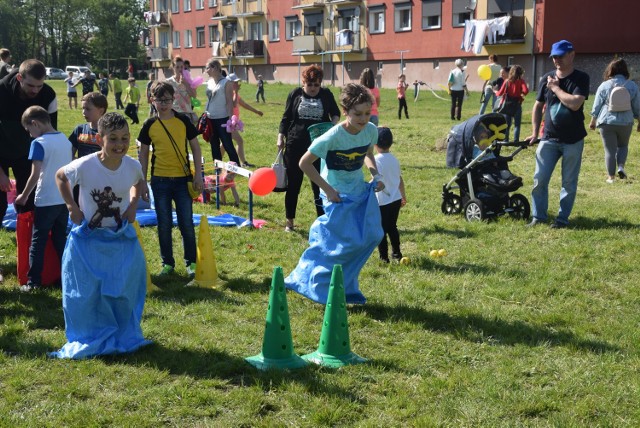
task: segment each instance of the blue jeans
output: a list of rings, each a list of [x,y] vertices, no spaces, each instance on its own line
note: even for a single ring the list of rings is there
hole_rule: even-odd
[[[495,104],[496,96],[491,86],[490,85],[486,87],[485,86],[484,94],[484,98],[479,111],[479,114],[484,114],[486,109],[488,105],[490,105],[490,109],[489,113],[493,112],[494,104]]]
[[[566,144],[545,140],[541,140],[536,152],[536,164],[532,194],[532,209],[533,217],[542,221],[547,221],[548,199],[548,185],[554,169],[559,159],[562,158],[562,187],[560,193],[560,207],[556,222],[568,225],[568,219],[572,210],[576,195],[582,155],[584,144],[584,139],[572,144]]]
[[[514,114],[514,116],[504,115],[506,119],[508,126],[506,132],[506,141],[512,141],[516,142],[519,141],[520,133],[520,129],[522,117],[522,106],[520,105]],[[513,140],[509,140],[509,133],[511,128],[512,120],[514,123],[513,129],[514,133],[513,136]]]
[[[51,236],[54,247],[60,260],[61,260],[66,243],[66,233],[69,215],[68,209],[65,204],[42,207],[35,207],[32,234],[32,239],[29,254],[29,258],[30,268],[28,272],[28,283],[31,284],[41,285],[42,278],[42,271],[44,266],[45,250],[48,239],[49,232],[51,232]]]
[[[150,183],[154,198],[158,224],[157,228],[162,261],[164,265],[175,266],[172,244],[172,229],[173,225],[172,214],[172,200],[175,204],[178,226],[183,239],[184,257],[186,266],[196,262],[196,239],[193,221],[192,200],[187,186],[188,177],[159,177],[153,176]]]

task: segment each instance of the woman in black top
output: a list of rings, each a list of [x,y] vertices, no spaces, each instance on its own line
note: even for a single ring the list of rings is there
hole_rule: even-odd
[[[323,76],[323,70],[317,65],[312,65],[303,71],[302,76],[303,87],[294,89],[288,96],[284,113],[280,124],[277,145],[279,149],[285,148],[284,159],[288,181],[287,190],[285,194],[286,225],[285,230],[291,232],[294,228],[294,222],[298,198],[304,175],[299,166],[299,161],[311,144],[311,139],[307,129],[311,126],[318,123],[327,122],[337,123],[340,116],[340,111],[332,93],[329,89],[321,87]],[[312,183],[312,188],[318,217],[324,213],[318,186]],[[320,170],[320,163],[316,162],[316,169]]]

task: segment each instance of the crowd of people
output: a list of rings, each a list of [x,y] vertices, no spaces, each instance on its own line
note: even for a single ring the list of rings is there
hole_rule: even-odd
[[[132,75],[123,91],[119,79],[101,73],[98,81],[88,73],[76,81],[70,72],[66,84],[70,108],[77,108],[76,86],[82,85],[81,109],[86,122],[75,127],[68,138],[57,131],[58,107],[55,91],[45,83],[45,66],[33,58],[11,68],[6,48],[0,53],[0,116],[0,214],[6,214],[11,171],[17,189],[16,212],[34,212],[28,279],[21,289],[26,292],[41,288],[44,248],[50,234],[64,273],[62,282],[68,343],[53,356],[76,359],[110,352],[129,352],[147,343],[139,327],[147,277],[134,268],[125,281],[136,281],[132,291],[116,280],[111,291],[123,297],[121,303],[109,303],[92,294],[78,278],[80,272],[99,282],[102,269],[96,247],[103,246],[135,261],[141,253],[132,227],[139,199],[148,200],[150,188],[154,196],[162,265],[158,275],[171,275],[176,269],[171,235],[174,204],[183,245],[183,255],[187,276],[195,276],[196,247],[191,190],[202,192],[202,176],[192,173],[189,158],[193,158],[195,171],[201,171],[201,151],[193,102],[198,90],[185,73],[186,61],[177,56],[172,62],[173,76],[163,81],[152,80],[145,93],[152,109],[136,138],[141,144],[138,162],[127,155],[131,138],[128,121],[117,112],[108,112],[107,95],[113,91],[117,105],[134,124],[139,123],[138,111],[142,95]],[[302,72],[302,86],[289,92],[279,126],[276,147],[283,151],[288,183],[284,199],[286,232],[294,231],[299,194],[305,175],[310,179],[317,218],[311,227],[309,245],[293,272],[286,278],[286,286],[320,303],[326,302],[331,266],[342,263],[348,303],[365,303],[357,282],[360,270],[377,246],[379,258],[384,263],[403,258],[397,224],[400,209],[408,202],[398,159],[389,152],[395,140],[389,127],[378,127],[380,96],[372,69],[363,70],[359,84],[345,84],[337,103],[332,92],[323,86],[323,68],[312,64]],[[589,75],[574,68],[575,49],[564,39],[552,45],[551,56],[555,68],[541,78],[532,112],[532,134],[524,140],[537,144],[530,228],[548,221],[549,181],[558,161],[562,159],[562,184],[559,213],[550,227],[567,228],[575,200],[586,131],[584,124],[584,103],[589,95]],[[616,59],[608,65],[592,107],[590,129],[599,129],[603,141],[608,182],[626,178],[625,163],[634,120],[640,118],[640,97],[624,59]],[[214,159],[221,160],[225,154],[234,165],[253,166],[247,162],[242,137],[224,126],[242,107],[262,117],[262,112],[243,101],[239,94],[241,80],[234,74],[227,75],[218,59],[207,60],[205,117],[212,129],[208,142]],[[516,142],[520,139],[522,103],[528,91],[522,66],[501,67],[495,54],[490,56],[491,77],[483,85],[480,115],[505,96],[516,100],[517,108],[505,118]],[[89,299],[96,305],[118,304],[121,318],[114,320],[123,329],[102,341],[96,338],[104,323],[83,319]],[[468,93],[464,62],[457,59],[448,79],[452,120],[461,120],[463,100]],[[397,85],[398,119],[409,118],[406,100],[406,75],[400,74]],[[256,101],[264,100],[264,83],[260,75]],[[69,236],[65,235],[68,218],[76,225]],[[83,252],[82,259],[66,253]],[[363,166],[371,176],[365,177]]]

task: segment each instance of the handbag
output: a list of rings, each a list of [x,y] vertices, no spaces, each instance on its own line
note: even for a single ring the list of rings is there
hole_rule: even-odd
[[[209,141],[211,136],[212,130],[211,122],[207,115],[206,111],[200,117],[197,124],[197,131],[201,134],[205,141]]]
[[[517,111],[520,106],[520,101],[518,98],[509,96],[508,93],[508,82],[507,82],[504,94],[500,98],[495,108],[494,107],[494,112],[513,117]]]
[[[280,149],[274,162],[272,165],[272,168],[276,176],[276,185],[273,191],[276,192],[283,192],[287,190],[288,178],[287,180],[286,168],[284,164],[283,157],[283,151],[284,150]]]
[[[159,118],[157,119],[164,129],[168,136],[172,144],[177,157],[182,162],[185,175],[188,178],[187,183],[187,187],[190,195],[192,199],[198,198],[202,193],[194,188],[193,177],[194,179],[194,171],[191,169],[189,160],[184,158],[179,151],[176,143],[172,136],[162,121]],[[187,145],[185,140],[185,152],[188,153]]]

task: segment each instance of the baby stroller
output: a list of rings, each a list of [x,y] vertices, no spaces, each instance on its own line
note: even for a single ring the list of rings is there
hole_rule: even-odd
[[[504,115],[496,113],[491,113],[476,116],[452,128],[449,134],[446,161],[448,167],[461,169],[448,183],[443,186],[441,210],[446,216],[463,212],[467,221],[479,221],[507,214],[514,218],[525,220],[530,217],[530,204],[526,197],[520,194],[509,194],[522,187],[522,178],[514,175],[509,171],[508,164],[517,154],[528,146],[529,142],[508,142],[502,141],[507,124]],[[508,156],[500,156],[501,147],[518,147]],[[453,193],[453,189],[459,189],[460,195]]]

